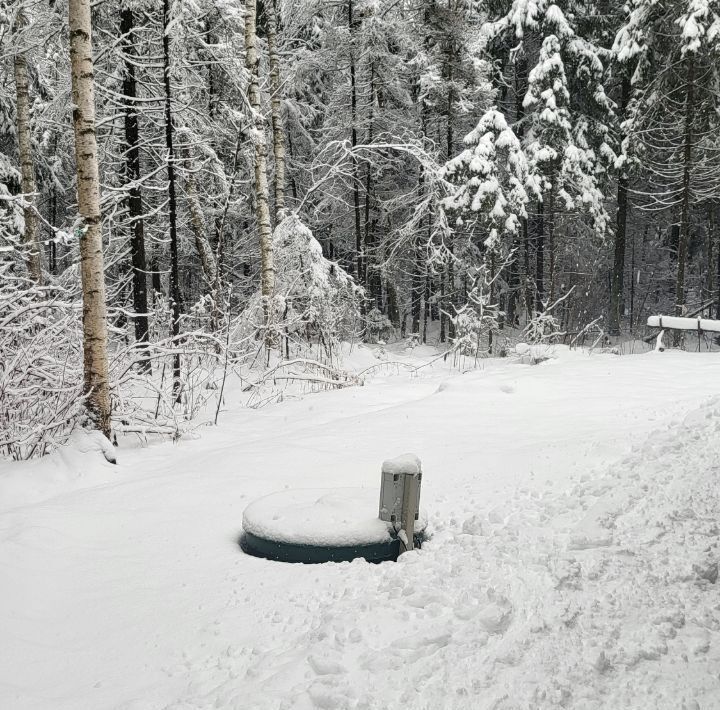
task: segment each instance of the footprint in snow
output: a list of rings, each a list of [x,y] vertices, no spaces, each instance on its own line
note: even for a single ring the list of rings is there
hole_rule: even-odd
[[[346,667],[339,663],[331,659],[321,658],[311,654],[307,659],[309,664],[315,673],[320,676],[331,675],[340,675],[348,672]]]

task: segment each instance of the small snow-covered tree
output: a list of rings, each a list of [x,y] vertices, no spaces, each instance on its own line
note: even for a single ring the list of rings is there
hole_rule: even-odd
[[[336,344],[352,335],[358,320],[363,293],[350,275],[336,263],[325,258],[321,246],[310,230],[295,213],[289,213],[275,229],[272,245],[276,269],[276,291],[273,307],[277,320],[273,327],[288,339],[294,336],[300,341],[315,341],[322,345],[328,358],[332,357]],[[252,316],[250,323],[256,328],[262,317],[262,294],[258,292],[249,307],[248,314]],[[286,355],[289,350],[289,341],[286,345]]]
[[[528,201],[527,187],[533,184],[529,174],[527,162],[519,140],[507,123],[505,116],[494,107],[484,114],[474,129],[465,138],[466,148],[457,156],[448,161],[443,170],[443,176],[455,187],[455,191],[444,202],[444,208],[456,217],[456,225],[471,224],[479,229],[483,237],[486,250],[501,250],[504,245],[504,237],[516,233],[519,227],[519,218],[526,216],[525,207]]]
[[[536,187],[518,137],[508,125],[505,116],[493,107],[483,115],[475,128],[465,138],[466,148],[457,156],[447,162],[443,169],[443,177],[455,188],[453,193],[444,200],[443,207],[450,215],[456,231],[465,238],[456,240],[456,257],[465,261],[465,269],[472,281],[467,304],[454,317],[457,338],[471,341],[469,347],[478,350],[481,335],[487,334],[491,346],[493,333],[498,327],[501,313],[498,303],[498,277],[511,254],[513,237],[518,233],[521,218],[526,217],[528,190],[535,191]]]

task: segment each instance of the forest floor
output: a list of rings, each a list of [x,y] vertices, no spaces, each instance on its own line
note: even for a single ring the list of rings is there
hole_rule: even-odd
[[[589,354],[557,348],[557,357],[534,367],[502,359],[461,375],[440,361],[414,373],[379,374],[363,386],[316,394],[251,410],[230,404],[218,427],[203,429],[197,439],[121,448],[117,467],[78,442],[38,462],[0,465],[0,708],[7,710],[263,710],[350,709],[466,710],[538,708],[709,710],[720,707],[720,546],[720,361],[714,353]],[[248,557],[236,546],[244,507],[255,498],[286,487],[378,486],[381,460],[409,451],[419,454],[424,468],[422,504],[429,514],[430,542],[392,564],[289,565]]]

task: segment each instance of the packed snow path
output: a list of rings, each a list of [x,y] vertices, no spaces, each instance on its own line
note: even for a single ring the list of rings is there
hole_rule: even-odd
[[[120,452],[120,465],[114,468],[98,455],[69,450],[37,464],[0,466],[0,707],[15,710],[379,709],[654,708],[707,710],[720,707],[720,582],[716,581],[720,530],[720,361],[715,354],[656,353],[622,357],[563,353],[561,358],[533,367],[504,362],[464,375],[424,369],[419,377],[387,376],[360,388],[309,396],[256,411],[236,410],[196,440]],[[236,546],[242,512],[249,500],[285,487],[378,485],[380,462],[404,451],[416,451],[424,461],[423,506],[428,509],[433,540],[394,564],[285,565],[244,556]]]

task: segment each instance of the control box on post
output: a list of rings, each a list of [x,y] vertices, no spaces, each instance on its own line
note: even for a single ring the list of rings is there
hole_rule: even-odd
[[[419,518],[419,506],[422,472],[420,459],[413,454],[406,454],[396,458],[384,461],[382,466],[379,511],[379,516],[381,520],[394,524],[396,529],[400,528],[404,533],[403,543],[407,551],[413,549],[414,522]]]

